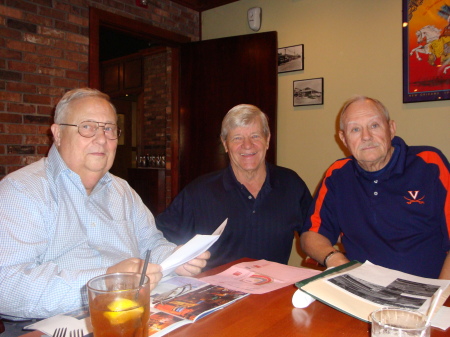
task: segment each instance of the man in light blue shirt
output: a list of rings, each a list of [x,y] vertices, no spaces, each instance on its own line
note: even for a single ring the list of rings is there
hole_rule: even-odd
[[[0,316],[12,320],[25,320],[33,318],[44,318],[75,309],[87,304],[86,284],[89,279],[100,274],[119,272],[140,272],[147,249],[152,251],[147,271],[153,288],[162,277],[160,263],[175,250],[176,245],[167,241],[155,225],[154,217],[127,182],[109,173],[114,160],[120,129],[116,126],[117,118],[116,111],[108,96],[96,90],[85,88],[72,90],[65,94],[56,107],[55,122],[51,127],[54,138],[48,157],[27,166],[6,176],[0,183]],[[176,273],[191,276],[199,273],[210,256],[207,252],[177,268]]]

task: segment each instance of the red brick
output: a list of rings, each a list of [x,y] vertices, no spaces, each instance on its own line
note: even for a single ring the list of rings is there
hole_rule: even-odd
[[[0,49],[0,56],[1,58],[10,59],[21,60],[22,58],[22,53],[18,51],[8,50],[10,49],[2,49],[4,48]]]
[[[12,50],[24,51],[31,52],[35,52],[36,49],[34,44],[33,44],[26,42],[10,40],[7,40],[6,43],[6,47]]]
[[[21,144],[22,142],[22,136],[14,135],[0,134],[0,144]]]
[[[42,16],[33,14],[31,13],[24,13],[24,17],[22,18],[28,22],[34,23],[39,25],[42,26],[51,27],[53,22],[51,18],[47,18]]]
[[[35,34],[27,33],[25,34],[24,35],[24,40],[31,43],[35,44],[39,44],[51,46],[53,40],[49,38],[39,35]]]
[[[43,155],[47,155],[49,151],[50,147],[51,146],[37,146],[37,154]]]
[[[67,51],[69,50],[72,51],[80,51],[80,45],[69,41],[61,40],[55,40],[54,47],[60,49]]]
[[[88,62],[88,54],[77,53],[71,52],[65,52],[65,58],[71,60],[79,62]]]
[[[89,44],[89,40],[88,36],[83,36],[76,34],[67,33],[66,35],[66,39],[69,41],[76,43],[84,44],[87,45]]]
[[[63,56],[63,50],[52,47],[46,46],[42,46],[38,45],[37,47],[36,45],[36,54],[60,58]]]
[[[80,87],[80,82],[75,80],[72,80],[64,78],[54,78],[53,81],[53,85],[56,86],[67,88],[71,88],[69,89]]]
[[[37,11],[37,7],[36,5],[32,3],[26,2],[19,0],[9,0],[8,2],[8,6],[28,12],[32,12],[36,13]]]
[[[75,24],[82,26],[86,26],[85,27],[89,26],[89,19],[87,18],[81,17],[77,15],[68,14],[68,21]]]
[[[78,68],[78,63],[75,61],[71,61],[70,57],[66,59],[55,59],[53,63],[53,66],[60,68],[75,70],[79,69]]]
[[[22,11],[14,8],[4,6],[0,6],[0,15],[7,17],[17,18],[18,19],[22,18]]]
[[[37,68],[36,69],[36,65],[28,63],[26,63],[15,61],[9,61],[8,63],[9,69],[24,72],[35,72]]]
[[[51,102],[51,98],[47,96],[39,95],[24,94],[23,97],[23,102],[28,103],[45,104],[49,105]]]
[[[39,27],[39,32],[40,34],[54,38],[60,39],[64,39],[64,31],[58,30],[60,29],[55,29],[51,27],[50,27],[43,26]]]
[[[38,134],[52,135],[50,125],[46,125],[48,126],[38,126]]]
[[[40,15],[56,19],[61,20],[65,20],[65,18],[66,14],[60,11],[54,10],[50,8],[40,7],[39,15],[40,13]]]
[[[80,33],[79,32],[79,26],[78,26],[66,21],[60,21],[56,20],[54,24],[54,27],[65,32],[70,32],[76,34]]]
[[[32,84],[30,84],[19,82],[8,82],[7,85],[7,90],[15,92],[21,92],[32,93],[36,93],[36,86]]]
[[[87,82],[88,80],[88,75],[86,72],[82,71],[73,71],[67,70],[66,72],[66,76],[67,78],[81,80]]]
[[[5,123],[22,123],[22,116],[17,114],[4,113],[0,113],[0,122]]]
[[[45,128],[48,128],[51,124],[53,119],[49,116],[28,115],[27,115],[25,115],[24,118],[24,123],[39,125],[46,125],[42,127],[44,129],[41,129],[41,126],[38,126],[39,130],[38,134],[47,134],[47,131],[45,131]]]
[[[25,144],[38,144],[42,145],[47,144],[51,144],[51,141],[49,136],[43,135],[41,136],[25,136]]]
[[[21,164],[21,156],[6,155],[2,155],[1,157],[0,155],[0,165],[16,165]]]
[[[11,112],[15,112],[22,113],[32,114],[36,112],[36,109],[34,105],[21,104],[9,103],[8,103],[7,107],[7,111]],[[21,116],[17,115],[18,116],[21,118]]]
[[[64,70],[62,69],[56,69],[51,67],[39,66],[38,71],[40,74],[44,74],[46,75],[63,77],[64,75]]]
[[[15,30],[6,28],[7,27],[0,27],[0,36],[4,37],[5,38],[9,38],[15,40],[21,40],[22,34],[20,31]]]
[[[20,102],[21,100],[21,94],[9,92],[0,91],[0,100],[3,101],[7,101]]]
[[[31,54],[29,53],[24,53],[23,56],[23,61],[35,64],[41,65],[50,66],[52,61],[50,57],[46,56],[43,56],[36,53]]]
[[[37,128],[35,125],[25,124],[8,124],[7,123],[6,128],[9,134],[23,134],[21,135],[30,134],[36,134]]]
[[[33,74],[23,74],[23,78],[24,82],[31,83],[42,84],[46,85],[50,85],[51,83],[51,78],[48,76],[39,75]],[[41,72],[42,66],[39,70],[40,74]]]
[[[54,115],[54,106],[56,106],[56,104],[52,103],[51,106],[38,106],[37,109],[37,113],[41,115]],[[60,99],[59,97],[58,99]],[[53,99],[52,100],[53,102]]]
[[[58,96],[59,97],[64,95],[65,91],[63,88],[60,88],[52,86],[39,86],[37,90],[38,93],[44,95]]]

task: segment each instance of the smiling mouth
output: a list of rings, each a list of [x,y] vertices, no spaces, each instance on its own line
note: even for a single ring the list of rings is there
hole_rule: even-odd
[[[256,154],[256,152],[252,153],[241,153],[240,155],[245,157],[250,156],[252,156]]]

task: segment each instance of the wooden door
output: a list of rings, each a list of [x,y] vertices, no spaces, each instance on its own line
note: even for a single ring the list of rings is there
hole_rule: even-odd
[[[182,45],[180,52],[179,121],[179,138],[178,145],[179,173],[177,186],[177,177],[173,175],[172,197],[196,177],[225,167],[228,163],[228,157],[224,150],[219,137],[223,117],[235,105],[244,103],[256,105],[268,115],[271,134],[271,140],[267,158],[269,162],[275,163],[276,157],[277,75],[277,32],[272,32],[263,33],[209,40]],[[177,155],[176,150],[172,154]]]

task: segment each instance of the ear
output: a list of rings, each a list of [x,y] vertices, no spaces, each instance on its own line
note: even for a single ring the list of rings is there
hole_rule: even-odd
[[[221,139],[225,152],[228,153],[228,150],[227,145],[225,140]]]
[[[390,120],[389,122],[389,126],[391,135],[391,140],[393,139],[396,133],[396,124],[394,120]]]
[[[60,146],[61,136],[61,129],[60,125],[56,124],[52,124],[51,126],[51,130],[53,135],[55,145],[58,147]]]
[[[339,132],[338,131],[339,137],[344,145],[344,146],[348,148],[344,132],[341,130]]]
[[[271,136],[270,132],[267,138],[267,143],[266,150],[270,149],[269,148],[270,140]]]

